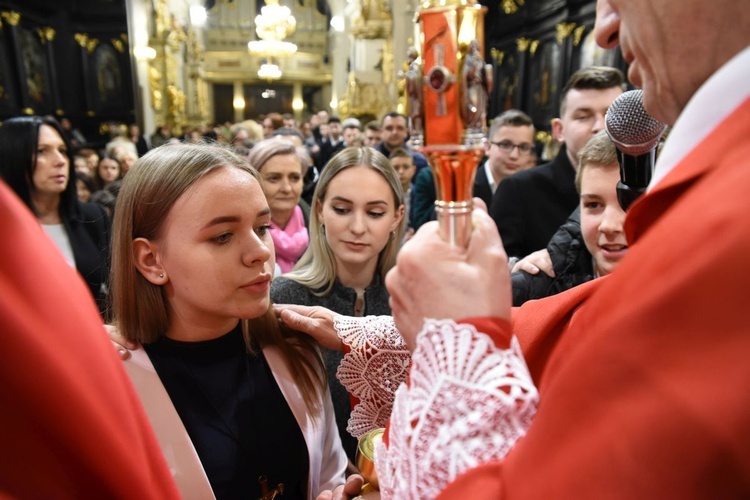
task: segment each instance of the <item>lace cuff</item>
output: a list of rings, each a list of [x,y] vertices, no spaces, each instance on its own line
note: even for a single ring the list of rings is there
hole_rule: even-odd
[[[341,340],[351,350],[344,357],[337,371],[337,377],[351,395],[359,399],[359,403],[352,410],[347,429],[350,434],[358,438],[363,434],[373,429],[385,427],[391,415],[395,392],[399,385],[406,380],[410,365],[410,355],[404,342],[390,316],[348,317],[339,315],[333,324]]]
[[[471,325],[458,325],[452,321],[427,320],[417,339],[417,348],[414,353],[409,388],[405,385],[397,390],[389,431],[389,445],[380,442],[376,449],[376,465],[382,498],[434,498],[451,482],[464,472],[481,464],[503,458],[519,438],[524,435],[536,411],[538,395],[515,336],[508,349],[498,349],[487,335],[480,333]]]

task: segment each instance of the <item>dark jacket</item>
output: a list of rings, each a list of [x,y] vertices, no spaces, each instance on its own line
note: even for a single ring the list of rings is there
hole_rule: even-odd
[[[576,208],[565,223],[559,227],[558,231],[554,234],[547,247],[552,262],[556,277],[552,278],[541,271],[535,276],[523,271],[512,274],[511,279],[513,294],[513,306],[519,306],[528,300],[538,299],[557,294],[593,279],[594,275],[592,257],[585,246],[580,228],[580,209]]]
[[[409,226],[416,229],[425,223],[436,218],[435,209],[436,191],[433,174],[431,168],[425,168],[415,174],[413,182],[413,188],[411,194],[411,208],[409,216]]]
[[[338,153],[343,150],[346,146],[344,142],[342,137],[337,143],[331,144],[330,140],[326,140],[320,143],[319,160],[320,166],[319,170],[322,171],[330,160]]]
[[[489,211],[490,215],[496,223],[508,256],[521,258],[535,251],[545,248],[551,237],[577,205],[579,197],[575,187],[575,170],[569,160],[564,145],[557,156],[552,162],[525,170],[505,178],[498,187],[494,195]]]
[[[473,186],[473,197],[477,197],[483,200],[488,208],[491,206],[493,195],[489,180],[486,173],[485,166],[486,160],[482,160],[478,165]]]
[[[110,270],[110,254],[111,220],[101,205],[89,203],[79,203],[71,218],[63,217],[63,224],[68,235],[75,259],[77,270],[87,284],[102,314],[106,311],[108,288],[107,284]]]
[[[139,157],[143,156],[149,151],[149,147],[143,135],[139,135],[136,141],[134,141],[136,148]]]
[[[414,151],[409,148],[404,144],[403,148],[408,150],[412,156],[413,162],[416,168],[417,174],[423,169],[429,167],[426,157],[422,153]],[[387,158],[390,158],[391,150],[385,145],[387,144],[381,142],[379,145],[374,148],[381,153]]]

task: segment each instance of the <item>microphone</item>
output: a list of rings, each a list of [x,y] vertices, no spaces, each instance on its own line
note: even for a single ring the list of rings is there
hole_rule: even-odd
[[[639,89],[626,92],[620,95],[609,107],[605,117],[605,130],[616,147],[621,179],[618,183],[617,187],[618,201],[625,212],[633,202],[645,192],[652,176],[655,161],[656,147],[666,128],[666,124],[660,122],[650,116],[643,107],[643,91]]]

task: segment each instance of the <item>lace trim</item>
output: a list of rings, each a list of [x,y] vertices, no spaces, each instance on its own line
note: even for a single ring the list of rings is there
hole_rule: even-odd
[[[385,427],[390,417],[396,390],[400,384],[406,380],[410,365],[410,356],[405,343],[389,316],[346,317],[340,316],[334,321],[334,326],[343,343],[350,347],[350,352],[346,353],[337,371],[337,377],[347,390],[360,401],[352,410],[347,429],[350,434],[357,438],[371,430]]]
[[[390,426],[388,448],[381,442],[376,448],[376,465],[382,498],[434,498],[451,482],[464,472],[483,463],[501,459],[526,432],[536,411],[538,395],[515,336],[508,349],[498,349],[488,335],[477,332],[473,325],[458,325],[452,321],[427,320],[417,340],[417,348],[414,353],[410,387],[403,385],[397,391]]]

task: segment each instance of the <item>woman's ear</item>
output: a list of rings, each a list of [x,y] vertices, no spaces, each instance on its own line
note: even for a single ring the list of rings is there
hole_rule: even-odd
[[[325,225],[325,222],[323,214],[323,207],[321,202],[320,199],[315,199],[314,202],[314,209],[316,212],[317,217],[321,225]]]
[[[399,224],[405,215],[405,207],[402,203],[396,211],[394,218],[394,220],[391,226],[390,231],[395,231],[397,228]]]
[[[145,279],[155,285],[163,285],[167,283],[168,277],[160,262],[157,245],[146,238],[137,238],[133,240],[133,256],[136,267]]]

